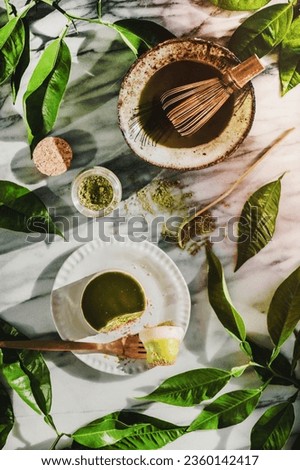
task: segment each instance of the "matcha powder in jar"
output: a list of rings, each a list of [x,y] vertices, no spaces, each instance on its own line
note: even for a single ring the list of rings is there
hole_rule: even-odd
[[[113,199],[114,193],[113,187],[111,183],[104,177],[100,175],[91,175],[84,178],[80,184],[78,190],[78,198],[80,203],[88,209],[97,211],[102,210],[108,206],[109,206]]]
[[[113,211],[121,201],[122,195],[122,189],[120,181],[113,172],[103,167],[94,167],[79,173],[73,182],[71,191],[73,202],[78,211],[88,217],[100,217],[105,216]]]

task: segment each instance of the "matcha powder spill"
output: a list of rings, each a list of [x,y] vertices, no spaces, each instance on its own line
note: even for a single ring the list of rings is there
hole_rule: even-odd
[[[88,209],[96,211],[105,209],[112,202],[114,194],[113,188],[111,184],[105,177],[98,175],[94,175],[85,177],[79,186],[78,191],[78,198],[81,204]]]

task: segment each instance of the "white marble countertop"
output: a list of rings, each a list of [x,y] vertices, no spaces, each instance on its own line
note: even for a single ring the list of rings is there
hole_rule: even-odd
[[[70,171],[58,177],[44,177],[35,170],[29,155],[20,103],[13,106],[9,97],[9,84],[0,88],[1,119],[0,124],[1,158],[0,177],[36,190],[48,207],[52,207],[56,216],[65,217],[70,223],[66,242],[58,237],[47,242],[26,243],[24,234],[0,230],[1,279],[0,294],[0,317],[13,324],[29,336],[57,336],[50,310],[50,295],[57,272],[68,256],[82,244],[97,237],[97,225],[77,214],[71,202],[70,185],[79,170],[94,165],[106,165],[120,177],[124,190],[121,211],[130,216],[131,212],[144,214],[135,193],[157,177],[176,177],[183,186],[194,192],[196,205],[211,200],[223,192],[256,157],[261,150],[272,142],[283,130],[292,127],[297,128],[226,201],[213,209],[218,225],[226,227],[230,217],[238,217],[248,196],[265,183],[275,180],[284,173],[279,214],[274,238],[262,252],[234,273],[236,245],[226,237],[214,247],[222,262],[231,296],[237,309],[242,312],[248,331],[261,336],[266,334],[266,310],[276,288],[299,264],[300,241],[299,231],[300,114],[299,110],[300,86],[281,98],[275,53],[269,54],[267,70],[255,79],[256,111],[254,123],[246,140],[229,160],[204,170],[178,173],[151,166],[131,153],[118,127],[116,104],[121,79],[133,61],[133,55],[109,28],[79,23],[78,34],[72,34],[66,40],[72,51],[72,74],[53,134],[67,138],[74,150],[74,159]],[[79,427],[112,411],[131,407],[168,421],[175,421],[180,425],[188,423],[198,414],[201,407],[177,408],[160,404],[145,405],[135,401],[133,397],[148,393],[166,378],[189,369],[204,367],[232,367],[243,362],[237,346],[221,326],[208,302],[206,283],[206,259],[203,249],[194,257],[172,244],[159,241],[159,245],[176,263],[188,284],[192,301],[191,321],[176,365],[168,368],[159,367],[133,376],[121,377],[94,370],[80,361],[71,353],[46,353],[45,357],[50,370],[53,390],[52,415],[58,429],[69,434]],[[154,20],[163,25],[176,35],[197,36],[225,44],[232,32],[249,13],[223,11],[202,0],[166,0],[133,1],[109,0],[103,2],[104,18],[111,20],[130,17]],[[216,431],[200,431],[188,434],[167,445],[165,449],[248,449],[250,429],[261,414],[264,405],[281,401],[289,392],[273,385],[264,397],[259,408],[241,425]],[[55,438],[52,429],[14,394],[13,399],[16,423],[4,449],[48,449]],[[55,37],[64,22],[57,12],[35,21],[32,40],[36,61],[40,53],[40,46]],[[93,2],[69,1],[62,2],[66,9],[83,16],[92,11]],[[242,383],[250,387],[258,383],[255,375],[249,371],[240,382],[233,382],[227,390],[234,389]],[[294,431],[300,431],[299,405]],[[66,438],[58,444],[61,448],[69,444]]]

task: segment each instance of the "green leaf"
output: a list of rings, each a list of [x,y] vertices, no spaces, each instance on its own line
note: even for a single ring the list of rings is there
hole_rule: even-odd
[[[275,230],[281,192],[281,177],[279,179],[263,186],[250,196],[243,208],[238,225],[238,257],[235,272],[248,260],[255,255],[267,245],[272,238]]]
[[[243,342],[240,342],[239,346],[242,352],[244,352],[251,360],[252,358],[252,352],[250,344],[246,341],[241,341]]]
[[[186,432],[186,427],[182,427],[142,414],[129,411],[121,411],[106,416],[97,421],[101,428],[99,436],[93,435],[89,442],[89,436],[83,438],[86,445],[78,445],[78,442],[82,442],[82,435],[78,438],[78,431],[75,432],[77,442],[73,442],[72,449],[88,449],[95,448],[107,450],[143,450],[158,449],[175,440]],[[108,433],[105,438],[104,430],[106,426]],[[103,447],[94,447],[103,442]],[[94,428],[85,427],[90,431]],[[123,434],[123,437],[119,437]]]
[[[292,333],[300,319],[300,265],[294,272],[289,275],[277,289],[271,301],[268,312],[267,319],[268,330],[271,338],[276,348],[279,349]]]
[[[30,380],[30,386],[36,402],[39,408],[46,417],[50,413],[52,401],[52,393],[50,375],[49,370],[41,354],[39,353],[37,354],[32,351],[24,350],[19,352],[19,357],[22,368],[24,372]]]
[[[26,404],[37,413],[40,414],[40,410],[36,402],[33,392],[31,388],[30,380],[27,374],[23,371],[21,362],[16,359],[12,363],[8,364],[3,364],[1,367],[1,372],[2,376],[6,379],[7,384],[15,391]]]
[[[110,25],[113,28],[118,31],[122,39],[128,47],[132,50],[135,55],[139,55],[161,42],[175,37],[170,31],[156,23],[148,20],[132,19],[122,19]]]
[[[3,386],[0,381],[0,449],[3,448],[7,440],[7,438],[13,426],[14,422],[14,415],[11,401],[8,394]]]
[[[105,447],[104,450],[153,450],[161,448],[180,437],[186,433],[186,427],[178,426],[172,423],[166,422],[153,417],[137,413],[125,411],[120,413],[119,418],[123,423],[131,426],[144,424],[144,427],[140,429],[137,435],[131,435],[122,439],[111,446]]]
[[[296,438],[293,443],[291,449],[292,450],[300,450],[300,434],[298,434],[300,433],[296,434]]]
[[[299,362],[300,356],[300,331],[298,331],[294,345],[293,354],[292,367],[293,371],[296,367],[298,360]]]
[[[270,384],[285,385],[290,385],[291,381],[290,380],[295,378],[295,374],[292,373],[291,365],[287,358],[280,352],[272,363],[272,372],[268,367],[272,354],[272,350],[258,344],[248,337],[247,339],[251,347],[254,362],[261,365],[263,367],[254,367],[257,373],[264,382],[271,380]],[[275,376],[279,375],[280,377]],[[274,373],[276,374],[274,377]]]
[[[62,236],[62,234],[53,222],[44,204],[35,193],[22,186],[21,186],[9,181],[0,180],[0,227],[3,228],[15,231],[29,233],[29,232],[50,233],[57,234]]]
[[[251,434],[251,450],[279,450],[283,448],[290,435],[293,425],[295,416],[294,415],[294,408],[292,403],[287,402],[273,406],[266,410],[266,411],[256,423],[253,428]]]
[[[247,364],[245,365],[232,367],[231,370],[231,372],[232,376],[237,378],[243,375],[246,369],[247,370],[250,365],[251,364]]]
[[[224,370],[212,368],[204,368],[189,371],[176,375],[166,380],[156,389],[148,395],[140,398],[144,400],[161,402],[177,406],[189,407],[199,403],[204,400],[209,399],[216,395],[227,383],[231,377],[231,372]]]
[[[12,18],[7,24],[0,29],[0,85],[7,80],[15,70],[17,66],[23,51],[25,38],[25,34],[23,22],[19,17]]]
[[[24,73],[28,66],[30,61],[30,34],[29,25],[26,19],[23,19],[24,33],[24,48],[17,65],[11,77],[11,85],[12,89],[13,103],[15,103],[20,86],[21,80],[24,74]]]
[[[175,425],[170,429],[160,429],[154,426],[145,426],[141,427],[136,435],[131,435],[117,442],[113,445],[104,448],[104,450],[152,450],[159,449],[172,442],[180,437],[186,433],[185,428],[176,426]]]
[[[288,30],[291,24],[293,16],[293,5],[290,3],[283,3],[267,7],[257,12],[245,20],[236,30],[232,36],[229,43],[229,47],[242,61],[255,53],[258,57],[262,57],[267,54],[282,41]]]
[[[213,402],[205,407],[199,416],[193,421],[187,431],[194,431],[204,429],[219,429],[238,424],[243,421],[253,412],[257,405],[261,395],[261,389],[249,389],[247,390],[239,390],[227,393],[219,397]]]
[[[280,77],[281,81],[282,93],[283,95],[300,83],[300,17],[297,17],[292,23],[291,27],[282,41],[279,62]]]
[[[33,149],[37,143],[51,131],[55,123],[57,116],[69,78],[71,63],[71,57],[69,49],[67,45],[63,39],[60,38],[53,41],[44,51],[30,79],[23,101],[25,117],[27,123],[28,137],[29,143]]]
[[[52,397],[50,376],[48,368],[41,354],[38,352],[26,350],[8,350],[2,349],[2,358],[0,364],[0,370],[9,385],[20,397],[28,405],[39,414],[41,410],[45,415],[49,414],[51,407],[51,401]],[[19,333],[17,329],[0,318],[0,339],[26,338],[23,334]]]
[[[270,2],[270,0],[210,0],[210,2],[214,5],[226,10],[239,11],[255,10],[260,8],[264,6]]]
[[[71,436],[75,441],[84,446],[95,449],[111,445],[120,440],[131,435],[135,435],[139,433],[140,429],[144,427],[144,424],[140,424],[129,426],[118,420],[119,413],[112,413],[94,421],[79,429]]]
[[[208,272],[208,294],[210,303],[222,325],[234,336],[242,342],[246,339],[246,332],[243,320],[233,305],[228,291],[222,266],[218,258],[209,247],[206,252],[209,269]]]

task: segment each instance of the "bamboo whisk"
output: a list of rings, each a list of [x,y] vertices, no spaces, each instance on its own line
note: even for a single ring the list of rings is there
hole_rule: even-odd
[[[181,86],[176,87],[164,93],[161,97],[162,106],[168,118],[180,135],[185,136],[191,135],[198,131],[201,127],[209,121],[224,104],[228,99],[232,93],[241,89],[253,78],[264,70],[264,67],[255,54],[245,61],[230,69],[220,78],[218,77]]]

